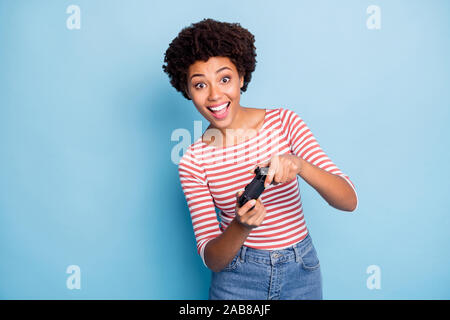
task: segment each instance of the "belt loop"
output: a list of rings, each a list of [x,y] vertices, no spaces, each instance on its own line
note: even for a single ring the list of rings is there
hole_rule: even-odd
[[[295,262],[299,263],[300,261],[300,255],[298,246],[297,244],[293,246],[293,248],[295,256]]]
[[[246,246],[242,246],[241,248],[241,252],[240,257],[241,262],[245,262],[245,256],[247,248]]]

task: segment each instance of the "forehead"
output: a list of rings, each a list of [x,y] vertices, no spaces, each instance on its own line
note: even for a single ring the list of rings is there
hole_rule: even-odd
[[[193,74],[199,74],[214,73],[221,68],[226,67],[230,68],[233,71],[237,72],[236,66],[231,61],[228,57],[210,57],[206,62],[199,60],[189,66],[188,73],[189,76]]]

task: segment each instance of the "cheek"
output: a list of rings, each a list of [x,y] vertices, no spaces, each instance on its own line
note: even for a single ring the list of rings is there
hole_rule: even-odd
[[[240,89],[239,84],[231,86],[230,86],[227,91],[227,95],[235,100],[240,98]]]
[[[198,92],[191,96],[192,97],[192,101],[196,106],[201,107],[203,104],[205,100],[205,96],[204,98],[203,95]]]

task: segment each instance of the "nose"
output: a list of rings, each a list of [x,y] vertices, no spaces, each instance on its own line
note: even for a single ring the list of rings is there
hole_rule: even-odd
[[[219,100],[222,94],[220,88],[216,85],[212,84],[214,85],[210,85],[209,90],[208,100],[213,101]]]

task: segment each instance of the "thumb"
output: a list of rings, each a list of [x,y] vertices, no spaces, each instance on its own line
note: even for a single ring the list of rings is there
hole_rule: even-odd
[[[264,162],[254,166],[250,171],[250,173],[255,174],[255,170],[258,166],[259,168],[268,167],[270,165],[271,161],[270,160],[265,162]]]

